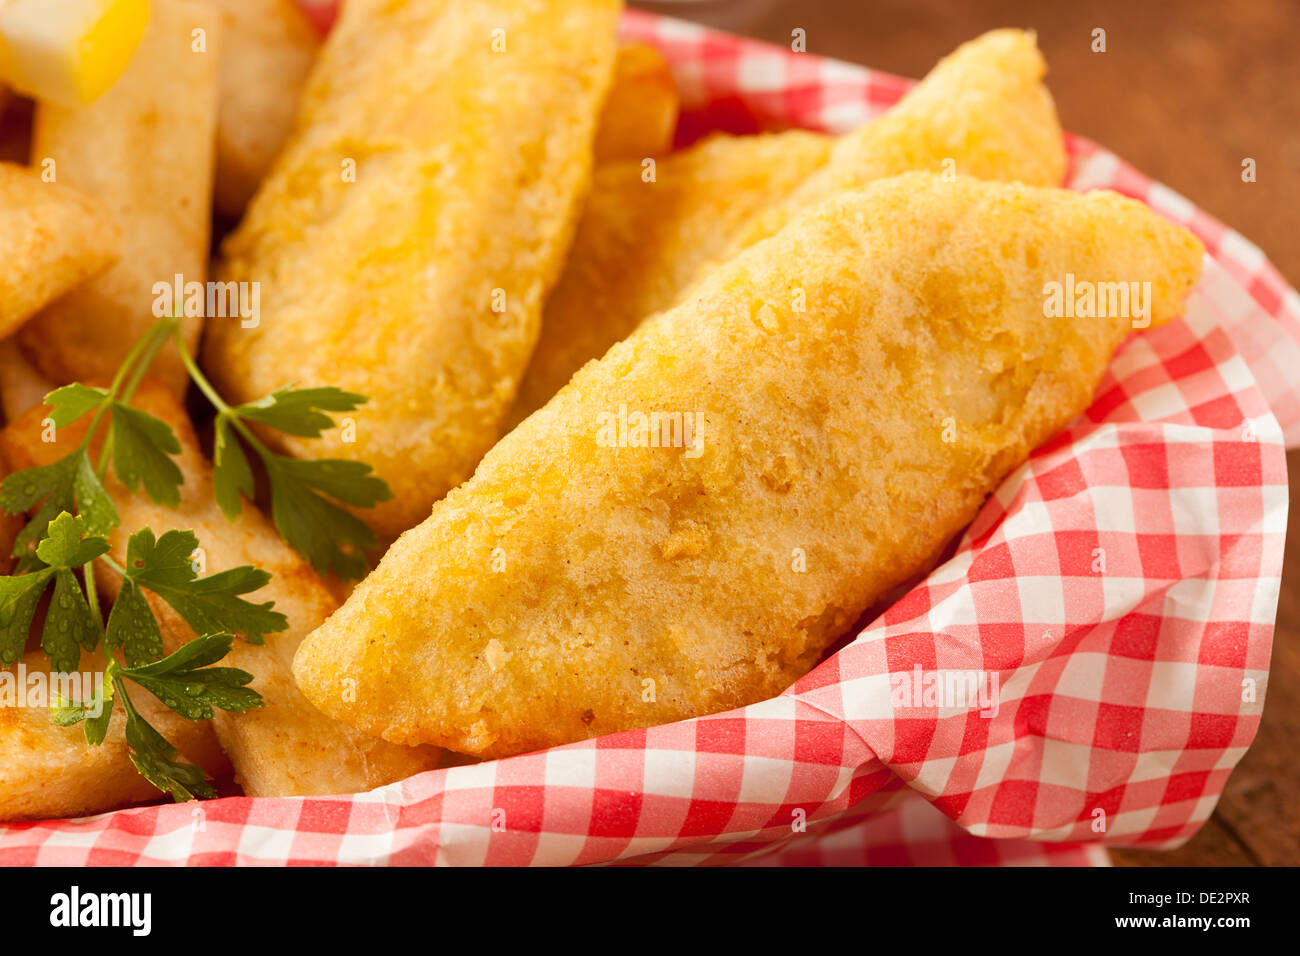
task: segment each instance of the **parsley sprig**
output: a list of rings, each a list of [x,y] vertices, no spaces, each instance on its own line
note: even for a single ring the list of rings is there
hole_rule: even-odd
[[[367,398],[333,388],[281,389],[262,400],[232,407],[213,388],[183,344],[176,319],[163,319],[133,347],[107,389],[72,383],[46,395],[50,421],[57,430],[89,418],[83,437],[72,451],[55,462],[13,473],[0,484],[0,510],[30,515],[15,544],[16,574],[0,577],[0,667],[21,658],[41,599],[50,594],[40,640],[54,673],[69,673],[79,666],[82,653],[102,650],[107,660],[102,697],[89,701],[56,700],[51,716],[61,727],[82,723],[86,742],[97,747],[105,739],[116,700],[121,703],[130,760],[145,778],[178,801],[216,795],[202,769],[182,759],[177,749],[143,718],[131,699],[128,683],[150,693],[175,713],[192,720],[212,719],[216,709],[239,713],[265,704],[245,670],[214,666],[230,652],[236,635],[255,645],[289,624],[270,602],[257,604],[242,597],[265,586],[271,575],[248,565],[200,578],[194,559],[200,542],[192,531],[139,529],[128,538],[125,565],[111,557],[108,535],[121,519],[104,486],[109,467],[132,494],[142,489],[154,502],[176,508],[184,475],[173,459],[182,449],[169,424],[129,404],[155,355],[169,341],[174,342],[194,382],[215,407],[214,494],[228,520],[240,515],[243,497],[253,498],[254,480],[245,444],[260,458],[269,480],[273,521],[283,536],[318,569],[357,578],[367,570],[363,551],[376,543],[368,527],[336,502],[366,508],[391,496],[388,486],[361,463],[348,461],[299,461],[275,454],[257,437],[252,425],[300,437],[316,437],[335,424],[327,412],[351,411]],[[164,658],[161,631],[145,592],[168,604],[199,637]],[[96,565],[118,575],[120,587],[105,620],[96,582]],[[103,432],[97,457],[94,441]]]

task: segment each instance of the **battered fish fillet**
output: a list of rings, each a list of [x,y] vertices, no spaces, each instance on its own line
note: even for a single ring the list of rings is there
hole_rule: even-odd
[[[400,538],[344,605],[299,647],[294,672],[306,695],[330,715],[394,741],[437,743],[469,754],[496,757],[748,704],[776,694],[809,669],[871,602],[928,561],[973,518],[988,493],[1037,446],[1081,412],[1132,319],[1046,319],[1043,286],[1053,280],[1150,281],[1152,325],[1176,315],[1199,273],[1201,247],[1193,236],[1122,197],[910,174],[837,196],[716,271],[682,305],[653,318],[595,362],[487,454],[473,478],[439,502],[430,518]]]
[[[208,258],[217,102],[218,38],[214,12],[195,0],[153,0],[149,26],[126,71],[106,94],[91,105],[69,109],[41,103],[36,110],[32,162],[37,168],[50,159],[58,182],[73,185],[101,201],[124,231],[121,258],[114,267],[42,311],[19,331],[19,342],[28,357],[46,377],[60,383],[112,377],[135,341],[154,323],[152,286],[182,273],[186,281],[205,282]],[[151,370],[179,395],[189,380],[173,346],[166,347]],[[184,338],[191,349],[197,345],[202,319],[198,315],[183,318]],[[192,31],[206,29],[206,51],[194,51]]]
[[[114,221],[99,203],[69,186],[43,182],[38,174],[18,165],[0,162],[0,337],[7,336],[43,306],[111,265],[119,253],[121,233]]]
[[[660,162],[655,183],[644,183],[632,167],[600,170],[570,258],[546,309],[537,346],[508,423],[512,427],[547,401],[580,367],[626,336],[647,316],[679,302],[691,284],[757,240],[775,232],[794,213],[827,198],[837,190],[912,170],[943,172],[947,160],[955,171],[986,179],[1044,185],[1059,185],[1065,170],[1063,138],[1050,95],[1041,82],[1046,67],[1031,33],[1000,29],[959,47],[886,114],[824,147],[811,140],[722,138]]]
[[[704,266],[724,254],[737,230],[759,209],[784,198],[829,157],[831,139],[818,133],[798,131],[742,137],[719,135],[657,161],[653,183],[645,183],[640,159],[597,166],[590,197],[584,210],[564,272],[546,304],[540,337],[504,429],[508,431],[546,402],[586,363],[632,332],[645,316],[672,304]]]
[[[288,383],[339,386],[371,397],[355,417],[355,442],[334,430],[318,440],[285,439],[284,447],[294,456],[356,459],[371,464],[396,497],[360,515],[382,534],[396,534],[425,518],[432,503],[466,477],[495,438],[536,339],[543,299],[558,275],[590,177],[596,119],[613,75],[617,0],[496,0],[489,2],[350,0],[324,46],[307,86],[296,130],[224,250],[223,280],[261,282],[261,323],[252,329],[232,319],[210,321],[203,364],[228,401],[250,401]]]
[[[794,215],[842,190],[913,170],[1046,186],[1061,184],[1067,166],[1063,137],[1052,98],[1042,81],[1047,69],[1032,32],[1003,29],[989,32],[962,45],[938,63],[919,84],[882,116],[839,139],[827,164],[775,207],[760,211],[732,243],[733,254],[778,231]]]
[[[218,739],[231,760],[244,791],[250,796],[283,796],[362,792],[437,766],[440,754],[433,748],[406,748],[354,731],[325,716],[303,698],[292,680],[291,662],[298,643],[337,607],[317,575],[278,535],[271,524],[248,503],[235,523],[227,522],[214,499],[211,468],[203,456],[183,407],[161,386],[146,381],[132,403],[171,424],[183,448],[177,463],[185,476],[179,510],[152,503],[143,492],[133,495],[115,481],[107,485],[121,515],[121,526],[110,535],[113,557],[123,562],[129,533],[148,526],[159,536],[170,529],[194,530],[204,554],[207,575],[248,563],[272,573],[270,584],[249,597],[259,603],[270,599],[289,620],[288,630],[267,636],[265,645],[255,646],[238,639],[223,664],[244,669],[256,677],[250,686],[262,694],[267,705],[240,715],[218,711],[213,721]],[[56,443],[41,442],[41,421],[49,411],[42,405],[28,412],[0,433],[0,450],[10,471],[53,462],[82,439],[85,430],[74,425],[59,429]],[[146,595],[161,624],[167,653],[195,636],[181,618],[165,603],[150,594]],[[106,592],[115,595],[121,579],[110,573],[97,577]]]
[[[224,39],[219,82],[220,97],[216,147],[215,207],[231,220],[241,215],[290,133],[298,107],[299,96],[321,44],[317,34],[297,0],[208,0],[220,13]]]
[[[645,43],[623,43],[618,50],[611,89],[601,112],[594,144],[596,163],[633,158],[639,160],[663,155],[672,148],[680,104],[677,87],[669,64],[657,48]]]

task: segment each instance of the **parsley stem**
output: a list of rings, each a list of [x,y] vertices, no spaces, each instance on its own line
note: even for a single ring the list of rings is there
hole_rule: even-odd
[[[89,606],[94,619],[102,629],[103,624],[94,573],[94,560],[82,566],[84,581],[84,588]]]
[[[129,402],[152,363],[158,352],[165,344],[174,331],[179,342],[180,327],[175,318],[164,318],[157,323],[145,340],[146,344],[130,378],[121,392],[120,401]]]
[[[250,444],[263,460],[271,453],[246,424],[236,410],[229,405],[213,387],[186,348],[181,338],[179,326],[175,326],[173,335],[183,363],[191,378],[203,394],[215,408],[220,416],[229,420],[239,434]]]
[[[87,433],[87,440],[93,435],[103,414],[113,401],[129,402],[157,354],[175,328],[179,339],[179,325],[173,318],[164,318],[154,325],[148,334],[140,339],[127,355],[109,390],[109,396],[96,414]],[[96,468],[96,473],[102,483],[106,475],[111,448],[106,441],[102,446]],[[131,377],[126,378],[128,371]]]

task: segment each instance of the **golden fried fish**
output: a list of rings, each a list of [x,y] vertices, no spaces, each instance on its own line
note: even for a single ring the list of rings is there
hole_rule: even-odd
[[[350,0],[324,46],[308,83],[295,131],[224,250],[223,280],[260,283],[260,321],[211,320],[203,363],[227,400],[250,401],[288,383],[337,386],[370,396],[350,427],[307,441],[288,438],[282,446],[296,456],[357,459],[371,465],[396,496],[360,516],[382,534],[398,534],[426,516],[432,503],[465,478],[494,440],[536,339],[543,299],[558,275],[590,177],[596,121],[613,73],[619,5],[615,0],[524,0],[483,2]]]
[[[1159,324],[1176,315],[1199,273],[1202,248],[1193,236],[1128,198],[916,173],[838,194],[708,276],[683,304],[656,316],[577,375],[550,403],[504,438],[484,459],[473,478],[436,505],[431,516],[398,540],[340,610],[301,643],[293,669],[305,694],[331,716],[396,742],[433,744],[493,758],[745,705],[778,693],[807,670],[874,600],[930,561],[974,516],[986,497],[1030,452],[1085,409],[1114,349],[1137,324]],[[1139,318],[1047,319],[1044,286],[1069,274],[1079,281],[1151,284],[1132,306]]]
[[[839,189],[914,170],[965,174],[992,180],[1058,185],[1066,168],[1062,135],[1050,95],[1041,82],[1046,67],[1031,33],[999,29],[965,44],[941,61],[918,86],[881,117],[840,138],[831,148],[806,133],[766,139],[718,138],[659,162],[654,180],[647,182],[632,165],[599,170],[568,264],[545,310],[540,337],[507,424],[512,427],[547,401],[586,361],[599,357],[649,315],[679,302],[691,283],[754,242],[776,231],[792,213],[809,207]]]

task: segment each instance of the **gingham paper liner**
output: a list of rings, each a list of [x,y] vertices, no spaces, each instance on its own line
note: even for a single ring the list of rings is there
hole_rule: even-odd
[[[1209,249],[1205,274],[1182,321],[1134,338],[1120,350],[1089,411],[1004,483],[970,528],[955,556],[840,651],[782,695],[751,707],[494,762],[430,772],[367,794],[324,798],[225,799],[200,805],[158,805],[66,821],[0,827],[0,862],[54,864],[489,864],[631,862],[785,864],[834,863],[1100,863],[1106,858],[1097,841],[1172,847],[1189,837],[1210,814],[1227,776],[1254,736],[1263,702],[1281,566],[1287,497],[1283,436],[1300,441],[1300,391],[1283,374],[1300,356],[1299,301],[1254,246],[1098,147],[1072,137],[1070,186],[1112,188],[1136,196],[1197,233]],[[674,64],[686,103],[685,139],[710,126],[741,132],[787,124],[842,131],[890,106],[909,85],[896,78],[646,15],[628,14],[624,33],[656,43]],[[965,709],[892,710],[889,674],[926,670],[992,670],[1001,677],[1000,709],[989,719]],[[1254,702],[1241,702],[1247,678],[1257,684]]]

